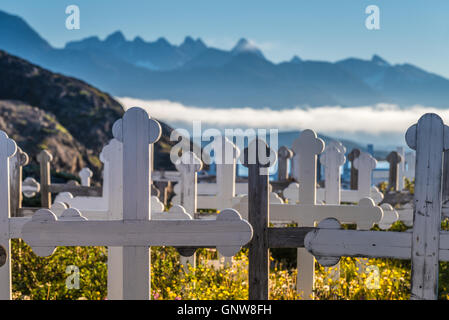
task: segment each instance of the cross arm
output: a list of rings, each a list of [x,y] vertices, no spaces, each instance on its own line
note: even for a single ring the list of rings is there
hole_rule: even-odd
[[[275,204],[270,204],[271,220],[288,221],[294,221],[306,226],[313,226],[315,222],[330,217],[336,218],[344,223],[355,223],[361,229],[369,229],[376,223],[382,220],[383,212],[382,208],[375,206],[372,200],[368,198],[365,198],[360,201],[359,205],[349,205],[345,206],[337,205],[324,205],[302,204],[295,205]],[[239,207],[239,212],[245,215],[243,207]]]
[[[43,256],[51,254],[56,246],[199,246],[214,246],[223,256],[231,256],[238,252],[242,246],[249,242],[252,236],[252,228],[249,223],[241,218],[237,211],[231,209],[225,210],[214,220],[138,220],[92,221],[86,220],[77,209],[68,209],[58,218],[54,213],[47,209],[41,209],[33,215],[31,219],[23,225],[21,232],[22,239],[32,247],[36,254]]]
[[[52,193],[70,192],[72,195],[77,196],[88,196],[97,197],[102,195],[102,188],[97,186],[83,186],[72,184],[52,184],[48,186],[48,191]]]
[[[313,230],[306,235],[304,241],[304,246],[310,253],[314,255],[319,263],[325,266],[331,266],[336,264],[339,260],[341,256],[358,257],[377,258],[411,259],[412,239],[412,232],[406,232],[361,231],[353,230],[341,230],[339,222],[335,219],[330,218],[324,220]],[[439,255],[441,261],[449,261],[449,232],[440,232],[440,242]]]

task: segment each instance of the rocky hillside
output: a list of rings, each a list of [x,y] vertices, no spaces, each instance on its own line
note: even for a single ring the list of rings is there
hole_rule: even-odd
[[[0,50],[0,129],[5,130],[34,160],[37,153],[42,149],[48,148],[55,156],[55,169],[75,173],[87,164],[99,177],[101,166],[98,156],[102,148],[112,137],[111,129],[114,121],[122,116],[124,111],[121,105],[109,95],[77,79],[53,73]],[[155,146],[155,168],[173,169],[168,154],[170,147],[173,143],[169,141],[171,128],[162,123],[163,133],[161,140]]]
[[[7,132],[10,138],[14,139],[19,146],[29,154],[35,155],[43,149],[49,149],[54,155],[53,163],[58,168],[68,172],[74,172],[85,164],[82,153],[84,148],[78,141],[74,139],[70,132],[57,121],[53,115],[38,108],[27,105],[20,101],[6,100],[0,100],[0,130]]]

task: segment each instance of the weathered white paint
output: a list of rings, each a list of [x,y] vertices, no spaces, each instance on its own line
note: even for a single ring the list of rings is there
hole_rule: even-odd
[[[376,167],[377,163],[376,159],[366,152],[361,152],[359,156],[354,161],[354,166],[358,171],[358,191],[362,194],[370,194],[371,190],[372,182],[372,172]]]
[[[240,153],[240,151],[237,146],[225,137],[216,137],[213,142],[209,147],[215,154],[216,170],[216,183],[200,183],[196,185],[197,191],[197,204],[198,208],[213,209],[213,208],[220,209],[232,207],[235,198],[237,194],[246,194],[248,189],[247,183],[235,183],[236,171],[236,161]],[[185,206],[183,200],[184,196],[182,192],[186,192],[186,187],[193,187],[193,178],[185,177],[190,180],[186,183],[180,182],[174,188],[175,195],[171,202]]]
[[[9,229],[10,209],[10,201],[9,196],[10,192],[9,185],[10,187],[9,168],[9,159],[16,153],[17,149],[15,142],[11,139],[9,139],[6,133],[0,130],[0,244],[5,250],[7,255],[5,264],[0,267],[0,299],[3,300],[11,299],[11,266]]]
[[[157,122],[149,118],[144,109],[132,108],[125,113],[124,117],[114,124],[113,133],[116,139],[123,142],[123,204],[121,210],[124,219],[103,221],[99,220],[89,221],[77,210],[72,208],[64,210],[59,218],[49,209],[40,209],[30,218],[9,219],[8,201],[0,201],[5,206],[0,212],[0,241],[9,243],[10,234],[22,237],[35,251],[39,255],[50,255],[56,246],[95,245],[123,248],[119,262],[122,266],[121,299],[149,299],[149,254],[148,247],[152,245],[183,246],[215,246],[224,256],[232,255],[239,251],[240,247],[251,239],[252,228],[234,209],[224,210],[216,220],[201,221],[193,220],[180,207],[175,207],[173,213],[184,219],[151,221],[150,184],[150,168],[149,145],[159,138],[160,128]],[[3,132],[0,141],[0,181],[8,181],[8,159],[15,151],[15,144]],[[0,274],[5,284],[2,288],[10,288],[10,281],[5,278],[11,275],[7,267],[1,267]],[[55,209],[65,209],[65,203],[54,204]],[[8,200],[8,192],[1,192],[0,199]],[[118,293],[110,293],[116,297]]]
[[[293,161],[298,161],[294,165],[297,171],[297,176],[300,182],[296,191],[299,204],[282,204],[270,203],[270,219],[273,221],[292,221],[298,223],[299,226],[313,226],[318,222],[328,217],[334,217],[340,219],[346,223],[350,223],[357,224],[358,229],[368,229],[381,220],[383,215],[382,209],[374,204],[373,200],[369,198],[365,198],[360,200],[357,206],[335,204],[333,205],[319,205],[316,198],[316,177],[317,157],[324,149],[324,142],[318,138],[315,132],[311,130],[304,130],[299,137],[293,143],[293,150],[295,154]],[[307,300],[312,294],[313,290],[314,268],[314,258],[303,248],[298,248],[298,274],[297,289]],[[241,213],[243,217],[247,217],[248,199],[243,197],[240,203],[237,204],[233,207]],[[328,149],[335,151],[336,147]]]
[[[40,190],[40,185],[34,178],[28,177],[23,181],[22,186],[22,192],[25,197],[30,198],[35,196]]]
[[[202,162],[195,153],[189,151],[182,154],[178,161],[175,165],[177,170],[181,173],[181,178],[178,183],[182,190],[180,194],[181,196],[180,202],[181,202],[183,207],[189,212],[197,212],[197,172],[202,169]],[[196,268],[196,254],[189,257],[181,256],[180,259],[181,264],[186,268],[189,265]]]
[[[407,227],[411,227],[413,224],[413,216],[414,208],[413,203],[408,203],[404,205],[397,209],[398,217],[398,219],[404,223]]]
[[[372,186],[372,172],[378,162],[369,154],[364,152],[361,152],[362,159],[358,160],[354,160],[354,165],[360,173],[358,176],[358,190],[340,190],[340,196],[341,202],[357,203],[360,199],[368,197],[372,198],[376,204],[380,203],[383,199],[383,195],[376,186]],[[299,201],[299,183],[291,183],[283,192],[284,197],[291,203],[295,203]],[[317,188],[316,193],[317,202],[325,201],[327,189],[325,188]]]
[[[324,166],[325,178],[325,196],[324,200],[326,204],[340,204],[340,194],[341,180],[340,167],[344,164],[346,160],[345,155],[346,150],[342,144],[335,141],[331,141],[326,147],[320,158],[320,163]]]
[[[405,159],[405,151],[404,147],[397,147],[397,150],[396,150],[402,158],[404,160],[399,163],[398,178],[398,188],[399,190],[403,190],[405,186],[405,166],[406,168]]]
[[[404,176],[411,181],[415,176],[415,170],[416,156],[414,151],[410,151],[412,152],[407,152],[405,155],[405,171]]]
[[[416,175],[414,199],[414,219],[412,232],[387,232],[339,230],[339,223],[334,219],[328,219],[318,226],[322,229],[315,230],[307,234],[305,240],[305,247],[316,256],[318,261],[324,265],[331,265],[338,262],[340,256],[385,257],[401,259],[411,259],[412,265],[411,299],[438,299],[438,275],[439,261],[448,261],[449,233],[440,231],[442,203],[441,199],[442,189],[442,162],[443,152],[449,149],[449,127],[445,126],[440,117],[434,114],[426,114],[419,119],[418,123],[410,127],[406,134],[406,141],[409,147],[416,150]]]
[[[89,168],[85,167],[86,168],[81,169],[79,173],[79,176],[81,180],[81,185],[84,186],[90,186],[91,181],[90,181],[93,175],[93,173]]]
[[[324,168],[325,178],[325,193],[324,202],[329,205],[336,205],[340,204],[341,184],[341,179],[340,168],[346,160],[345,156],[346,148],[339,142],[335,141],[331,141],[325,148],[320,157],[320,161]],[[326,270],[326,273],[330,274],[330,278],[337,282],[340,276],[340,265],[338,264],[329,270]]]
[[[406,142],[410,148],[416,150],[416,166],[414,208],[414,220],[412,250],[412,280],[411,295],[412,299],[436,299],[438,294],[439,243],[438,234],[441,226],[442,190],[442,156],[444,151],[449,149],[449,127],[445,126],[439,116],[435,114],[426,114],[419,119],[418,123],[409,128],[406,134]]]
[[[305,243],[306,248],[316,256],[319,263],[323,265],[330,266],[334,264],[342,256],[377,258],[412,259],[411,251],[412,232],[392,232],[370,231],[343,230],[339,228],[331,227],[327,220],[333,220],[333,226],[336,220],[332,218],[328,218],[318,225],[318,230],[306,234]],[[440,261],[449,261],[449,232],[439,232],[440,244],[439,249]],[[326,261],[325,257],[333,257],[337,260],[330,260]],[[327,226],[323,225],[327,222]]]

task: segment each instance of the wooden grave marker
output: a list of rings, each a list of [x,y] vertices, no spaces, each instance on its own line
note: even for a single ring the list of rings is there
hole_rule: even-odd
[[[11,216],[17,217],[21,215],[20,210],[22,207],[22,167],[28,164],[29,158],[27,154],[19,147],[17,147],[17,151],[13,157],[11,158],[9,163],[10,169],[10,204]]]
[[[282,221],[292,221],[301,226],[313,227],[315,223],[326,217],[337,217],[346,223],[350,223],[357,224],[358,229],[368,229],[381,220],[383,215],[382,209],[374,204],[373,200],[369,198],[361,199],[358,205],[323,205],[317,204],[316,197],[316,177],[317,155],[321,153],[324,149],[324,142],[318,138],[315,132],[311,130],[304,130],[299,137],[294,141],[293,148],[295,155],[295,159],[297,162],[294,167],[299,169],[297,173],[301,182],[298,190],[299,204],[270,204],[269,208],[271,220]],[[300,248],[298,251],[298,274],[297,289],[306,299],[310,297],[313,291],[314,259],[305,249]],[[241,199],[240,203],[234,206],[245,218],[247,213],[249,218],[249,206],[252,200],[249,196]]]
[[[289,180],[289,176],[288,169],[289,160],[293,157],[293,151],[288,148],[285,146],[281,146],[278,151],[278,181],[282,181]]]
[[[326,219],[319,224],[318,229],[307,234],[304,240],[305,246],[317,259],[322,265],[329,266],[337,263],[341,256],[381,258],[410,259],[412,264],[411,287],[411,299],[429,299],[436,300],[438,296],[438,277],[439,261],[449,261],[449,232],[441,231],[442,189],[442,174],[443,152],[449,149],[449,129],[437,114],[425,114],[419,119],[418,123],[413,125],[407,130],[406,139],[408,146],[416,151],[416,174],[414,200],[414,220],[412,232],[392,232],[341,230],[337,219]]]
[[[150,275],[149,246],[174,246],[178,247],[203,246],[215,246],[225,255],[233,255],[252,238],[252,227],[234,210],[226,210],[214,221],[178,220],[151,221],[150,188],[149,144],[158,140],[161,130],[159,124],[148,116],[144,109],[132,108],[125,112],[124,117],[116,122],[113,127],[114,137],[123,143],[123,219],[114,221],[87,220],[79,211],[73,208],[65,210],[59,218],[49,209],[38,210],[31,218],[11,218],[9,207],[9,158],[16,153],[16,145],[4,132],[0,132],[0,186],[1,190],[0,195],[0,244],[4,247],[7,254],[6,262],[0,269],[0,298],[11,299],[11,281],[9,247],[11,238],[22,238],[39,255],[44,256],[52,254],[56,246],[123,246],[123,294],[122,299],[148,299],[150,295]]]
[[[355,148],[351,150],[351,151],[348,155],[348,159],[351,163],[350,180],[350,189],[353,190],[357,190],[358,188],[358,171],[354,166],[354,161],[360,154],[360,149],[356,148]]]
[[[342,190],[339,186],[340,198],[341,202],[357,203],[361,199],[368,197],[372,198],[376,204],[381,202],[383,199],[383,194],[379,191],[377,187],[373,186],[371,176],[377,162],[370,154],[362,152],[358,155],[362,154],[362,160],[357,160],[357,158],[353,161],[351,166],[357,171],[357,183],[358,189]],[[293,182],[283,192],[284,197],[291,203],[297,203],[299,200],[299,183]],[[325,201],[326,186],[323,188],[317,188],[316,192],[317,202]],[[334,168],[333,175],[339,174],[339,169]],[[359,174],[359,170],[362,172]]]
[[[52,202],[51,199],[51,194],[54,193],[69,192],[73,195],[88,196],[101,196],[101,187],[91,186],[81,186],[74,182],[70,181],[64,184],[58,183],[51,183],[50,167],[50,163],[53,159],[53,157],[49,151],[44,150],[39,153],[37,159],[40,165],[40,176],[41,206],[43,208],[50,208]]]
[[[403,161],[403,157],[397,151],[393,151],[388,154],[388,155],[386,159],[389,163],[389,173],[388,190],[391,191],[400,191],[401,189],[399,188],[400,184],[399,179],[400,165]]]

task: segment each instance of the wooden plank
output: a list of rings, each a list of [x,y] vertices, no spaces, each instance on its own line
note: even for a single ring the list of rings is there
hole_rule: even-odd
[[[409,128],[406,134],[406,139],[408,146],[416,151],[416,162],[414,224],[413,228],[412,259],[411,299],[437,299],[438,293],[439,243],[439,235],[441,219],[442,153],[449,148],[449,128],[444,125],[440,117],[435,114],[426,114],[419,119],[418,123]]]
[[[47,209],[38,211],[34,216],[46,214],[45,219],[38,220],[34,219],[25,223],[21,233],[24,240],[32,247],[69,246],[160,246],[223,246],[231,247],[240,246],[251,240],[251,226],[237,214],[232,220],[222,220],[222,212],[216,220],[133,220],[123,221],[119,220],[101,221],[73,221],[57,220],[56,216]],[[237,212],[229,208],[230,211]]]
[[[41,203],[41,208],[50,208],[51,204],[51,192],[49,189],[50,184],[51,186],[50,164],[53,158],[51,154],[47,150],[43,150],[37,155],[37,160],[40,165],[40,181]]]
[[[354,166],[354,161],[360,154],[360,149],[356,148],[355,148],[351,150],[351,151],[348,155],[348,159],[351,163],[350,182],[350,189],[353,190],[357,190],[358,188],[358,171]]]
[[[405,155],[406,169],[405,173],[405,177],[412,181],[415,176],[415,167],[416,159],[415,152],[413,151],[411,152],[407,152]]]
[[[86,168],[81,169],[79,173],[79,176],[81,181],[81,185],[89,187],[91,183],[91,179],[93,175],[93,173],[89,168],[85,167]]]
[[[150,189],[151,179],[150,172],[151,164],[149,143],[154,142],[160,138],[161,127],[153,121],[155,129],[159,133],[150,132],[150,120],[148,114],[142,109],[133,108],[126,112],[123,118],[123,188],[128,191],[123,193],[123,221],[139,221],[146,222],[151,218],[150,205]],[[124,299],[137,299],[148,300],[151,291],[150,282],[150,261],[149,248],[145,246],[123,246],[123,277],[124,287],[123,291]],[[155,141],[148,141],[151,137]]]
[[[9,233],[10,204],[9,200],[10,190],[9,185],[10,181],[9,174],[9,160],[16,152],[17,148],[15,142],[11,139],[9,139],[6,133],[0,130],[0,244],[2,252],[7,257],[1,257],[5,262],[0,267],[0,300],[7,300],[11,299],[11,250]]]
[[[302,204],[297,205],[289,204],[270,204],[270,210],[273,214],[271,219],[275,221],[287,221],[300,223],[303,226],[313,226],[318,222],[326,218],[333,217],[339,219],[342,223],[353,224],[357,224],[359,229],[370,229],[375,224],[381,221],[383,212],[381,208],[376,206],[370,198],[361,199],[358,205],[324,205]],[[244,200],[233,207],[241,213],[243,217],[249,216]]]
[[[28,163],[28,155],[24,152],[18,147],[15,155],[9,160],[10,176],[10,210],[11,216],[19,216],[19,211],[22,205],[22,167]]]
[[[365,152],[361,152],[358,157],[354,160],[353,165],[358,171],[358,190],[360,194],[368,195],[371,193],[372,181],[372,172],[376,167],[377,163],[376,159],[369,154]]]
[[[304,240],[304,246],[317,257],[333,256],[338,258],[342,256],[353,257],[376,258],[388,258],[409,260],[412,259],[412,232],[394,232],[343,230],[339,229],[327,229],[318,227],[307,233]],[[438,249],[440,261],[449,261],[449,232],[439,232],[440,241],[439,250]],[[438,238],[438,232],[435,237]]]
[[[268,242],[269,248],[299,248],[304,247],[304,239],[307,233],[315,229],[316,228],[310,227],[285,227],[279,228],[270,227],[268,230]]]
[[[340,168],[346,161],[345,155],[346,149],[340,142],[332,141],[326,145],[324,152],[320,155],[320,163],[324,166],[325,174],[325,196],[324,200],[327,205],[339,205],[341,201],[341,179]],[[338,264],[333,268],[326,268],[325,271],[329,277],[337,282],[340,277],[340,265]]]
[[[377,258],[381,257],[386,258],[407,259],[411,259],[411,241],[412,235],[408,232],[394,232],[368,231],[321,229],[318,228],[306,235],[304,242],[306,247],[314,256],[319,257],[323,256],[334,257],[348,256],[349,257],[366,257]]]
[[[284,181],[289,179],[288,166],[289,161],[293,156],[293,151],[289,149],[289,148],[285,146],[281,146],[278,151],[278,181]]]
[[[340,190],[340,197],[342,202],[346,202],[355,203],[359,202],[363,198],[369,197],[374,200],[376,204],[380,203],[384,198],[383,194],[379,191],[377,187],[371,185],[371,188],[362,188],[363,191],[370,190],[369,194],[365,194],[361,191],[357,190]],[[287,188],[284,188],[283,192],[283,196],[287,199],[289,203],[298,203],[299,194],[298,196],[299,188],[299,183],[290,183]],[[325,188],[317,188],[316,193],[316,199],[318,203],[320,203],[325,200]]]
[[[320,163],[324,166],[325,174],[325,198],[324,200],[326,204],[331,204],[336,205],[340,204],[341,186],[341,182],[340,167],[344,164],[345,160],[345,148],[340,144],[335,141],[331,141],[325,148],[323,153],[320,158]]]
[[[449,150],[445,150],[443,156],[443,173],[442,192],[442,200],[443,204],[445,204],[449,203]]]
[[[398,169],[398,190],[401,191],[404,189],[405,185],[405,176],[406,168],[405,151],[404,147],[397,147],[397,150],[396,150],[400,156],[401,156],[402,160],[399,164]]]
[[[83,186],[72,184],[57,184],[53,183],[47,187],[47,190],[51,193],[56,193],[69,192],[74,196],[79,196],[100,197],[102,194],[102,187],[94,186]]]
[[[399,170],[400,170],[399,166],[402,161],[403,163],[403,159],[401,155],[396,151],[392,151],[387,157],[386,159],[389,163],[389,179],[388,190],[399,191]]]
[[[323,140],[319,138],[313,130],[304,130],[294,142],[292,148],[295,154],[294,163],[298,174],[297,178],[299,182],[299,193],[298,200],[303,205],[316,206],[317,156],[323,152],[325,145]],[[298,248],[297,253],[297,266],[298,270],[297,277],[297,292],[305,299],[309,299],[313,298],[314,279],[315,267],[315,260],[313,256],[303,248]],[[313,226],[313,224],[307,225],[300,221],[299,226]]]
[[[181,174],[181,180],[179,183],[182,189],[181,194],[181,202],[183,207],[189,212],[197,212],[197,172],[201,170],[202,166],[202,162],[195,153],[189,151],[184,153],[176,164],[176,168]],[[191,256],[187,256],[181,255],[180,262],[183,267],[187,270],[188,266],[196,267],[196,255],[194,251]]]
[[[269,221],[269,208],[268,185],[269,176],[261,173],[262,166],[259,160],[259,149],[267,147],[265,142],[257,139],[252,141],[243,154],[245,158],[241,162],[248,167],[248,220],[253,229],[254,235],[252,240],[249,244],[249,251],[248,255],[249,263],[248,271],[249,283],[249,300],[268,300],[269,258],[269,247],[267,230]],[[256,158],[255,162],[251,163],[252,156]]]

